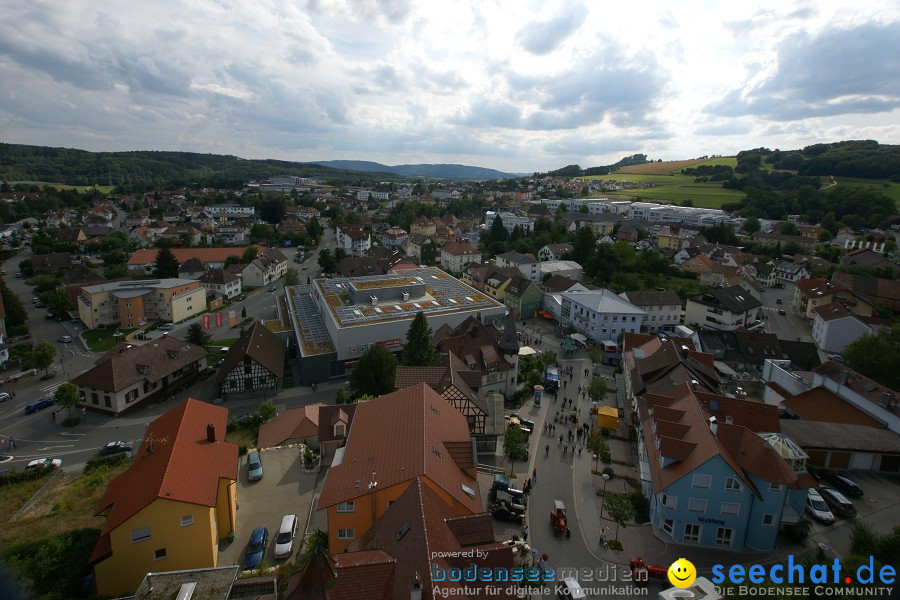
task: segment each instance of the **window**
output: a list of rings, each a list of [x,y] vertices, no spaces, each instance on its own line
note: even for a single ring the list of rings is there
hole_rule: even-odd
[[[193,523],[193,516],[191,515],[186,515],[181,517],[181,525],[182,527],[191,526]]]
[[[725,483],[725,491],[742,491],[742,485],[739,480],[735,477],[727,477]]]
[[[703,499],[689,499],[688,510],[689,512],[704,513],[706,512],[707,505],[707,501]]]
[[[337,512],[342,513],[351,513],[355,511],[355,506],[354,501],[348,501],[346,502],[342,502],[337,505]]]
[[[685,524],[682,542],[685,543],[699,543],[700,539],[701,530],[701,526],[696,524],[687,523]]]
[[[167,556],[166,550],[167,549],[163,548],[162,549],[158,549],[154,551],[154,559],[158,561],[158,560],[162,560],[166,558]]]
[[[334,426],[334,435],[337,436],[343,436],[345,435],[345,431],[346,425],[343,423],[336,423]]]
[[[780,493],[782,490],[782,485],[778,483],[770,483],[769,490],[771,492],[776,493]]]
[[[719,527],[721,528],[717,528],[715,543],[718,546],[726,546],[730,547],[732,544],[733,529]]]
[[[677,498],[669,496],[666,494],[662,494],[661,499],[661,504],[667,508],[671,509],[675,509],[677,506]]]
[[[350,528],[351,529],[338,529],[338,540],[351,540],[355,538],[355,533],[354,529]]]
[[[711,476],[702,474],[694,474],[692,481],[692,487],[696,488],[705,489],[709,489],[711,481]]]
[[[720,509],[720,513],[723,515],[738,515],[739,513],[740,506],[738,503],[728,502],[722,502]]]
[[[670,535],[672,535],[674,527],[674,521],[671,519],[665,519],[663,522],[663,531]]]
[[[131,542],[135,543],[149,539],[151,536],[150,527],[141,527],[130,531]]]
[[[762,525],[765,527],[773,527],[775,523],[775,514],[763,514]]]

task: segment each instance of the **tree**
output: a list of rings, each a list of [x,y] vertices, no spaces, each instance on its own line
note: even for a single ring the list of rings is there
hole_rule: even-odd
[[[588,227],[583,227],[576,232],[575,239],[573,243],[573,255],[583,264],[589,260],[595,250],[596,244],[596,239],[592,230]]]
[[[67,409],[68,417],[72,418],[71,409],[78,405],[79,397],[77,385],[70,383],[64,383],[54,392],[54,397],[58,406]]]
[[[179,262],[170,248],[166,247],[159,250],[154,264],[154,276],[161,279],[170,278],[178,278]]]
[[[743,222],[742,229],[752,237],[752,235],[760,230],[761,226],[758,218],[754,217],[749,217]]]
[[[0,283],[0,293],[6,313],[6,327],[8,336],[12,337],[24,334],[28,332],[28,314],[20,298],[5,285],[5,283]]]
[[[260,207],[260,217],[267,222],[273,225],[280,223],[285,215],[285,208],[283,203],[277,199],[269,199]]]
[[[351,399],[349,393],[345,387],[342,387],[337,390],[335,399],[335,403],[338,405],[351,403]]]
[[[503,445],[504,453],[510,460],[510,472],[513,472],[513,462],[516,460],[527,461],[527,438],[524,432],[518,426],[510,425],[507,429],[504,438]]]
[[[51,342],[44,340],[40,340],[29,355],[28,365],[32,368],[45,370],[45,374],[49,374],[49,369],[52,364],[57,352],[56,348]]]
[[[337,261],[328,248],[320,250],[317,261],[323,272],[326,274],[334,273],[337,268]]]
[[[247,317],[247,311],[246,306],[243,306],[241,312],[241,317],[242,319],[246,319]]]
[[[502,219],[497,215],[494,219],[490,228],[490,240],[496,242],[502,242],[507,240],[508,236],[508,232],[503,223]]]
[[[627,522],[634,518],[634,507],[628,499],[622,496],[610,494],[605,500],[605,506],[610,517],[617,525],[614,539],[618,539],[618,526],[627,527]]]
[[[307,233],[314,239],[317,240],[322,235],[323,231],[322,227],[317,218],[313,217],[307,221],[306,226]]]
[[[607,392],[607,387],[605,382],[602,378],[594,376],[592,379],[588,389],[588,393],[592,400],[599,403],[604,399]]]
[[[595,345],[591,345],[588,349],[588,354],[590,359],[593,364],[602,364],[605,356],[603,349]]]
[[[347,257],[347,253],[345,249],[341,247],[339,247],[334,250],[334,258],[336,262],[340,262],[342,260]]]
[[[436,255],[437,253],[436,246],[432,241],[428,241],[422,245],[421,250],[420,258],[421,264],[429,265],[430,264],[434,264],[436,260]]]
[[[59,318],[65,316],[68,311],[74,308],[74,306],[69,295],[64,288],[56,288],[56,289],[44,295],[43,299],[50,313]]]
[[[186,342],[202,347],[207,346],[212,340],[212,336],[208,332],[204,331],[202,324],[199,322],[195,322],[188,327],[187,333],[185,339]]]
[[[241,264],[248,264],[256,258],[258,254],[258,249],[254,246],[248,246],[242,254],[241,259]]]
[[[801,234],[798,228],[794,223],[786,221],[779,224],[779,232],[783,235],[796,236]]]
[[[227,267],[234,264],[243,264],[241,259],[242,258],[236,255],[228,255],[223,266]]]
[[[261,403],[259,407],[259,413],[263,421],[264,422],[268,422],[277,415],[277,410],[274,403],[271,401],[266,401]]]
[[[880,330],[876,335],[864,335],[847,346],[842,353],[845,363],[852,369],[894,390],[900,389],[900,323],[896,323],[890,330]]]
[[[349,383],[355,398],[369,393],[376,397],[394,390],[395,373],[398,362],[394,354],[382,346],[373,345],[359,359],[350,376]]]
[[[285,286],[295,286],[299,284],[299,276],[298,272],[295,268],[291,267],[285,271],[283,278],[283,282]]]
[[[429,366],[433,364],[437,358],[437,351],[432,342],[432,331],[423,312],[419,311],[407,331],[405,346],[403,352],[404,364],[410,366]]]

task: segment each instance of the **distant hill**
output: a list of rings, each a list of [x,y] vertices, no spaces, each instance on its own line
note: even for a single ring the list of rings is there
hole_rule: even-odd
[[[347,169],[356,171],[390,173],[407,177],[490,180],[501,179],[510,179],[530,175],[530,173],[507,173],[488,168],[479,167],[456,164],[406,164],[390,166],[375,162],[367,161],[337,160],[319,161],[315,164],[338,169]]]

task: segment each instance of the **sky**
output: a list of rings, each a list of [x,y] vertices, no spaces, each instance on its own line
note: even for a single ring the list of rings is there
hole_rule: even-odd
[[[0,12],[0,141],[101,151],[174,150],[300,161],[343,159],[385,163],[460,163],[525,174],[577,163],[583,167],[611,164],[625,155],[644,153],[652,159],[679,160],[761,147],[793,149],[816,143],[858,138],[900,144],[900,4],[894,0],[739,2],[682,0],[610,2],[568,0],[530,1],[374,0],[4,0]]]

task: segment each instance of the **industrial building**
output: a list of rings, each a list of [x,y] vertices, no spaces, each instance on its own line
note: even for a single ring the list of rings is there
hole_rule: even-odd
[[[348,375],[357,359],[371,346],[379,345],[394,351],[402,350],[410,324],[418,312],[423,312],[433,332],[445,325],[456,327],[468,317],[475,317],[485,324],[502,323],[506,310],[505,306],[437,268],[425,267],[396,271],[389,274],[349,278],[316,279],[308,285],[286,287],[286,297],[289,317],[294,330],[292,352],[299,358],[302,384],[306,385]]]

